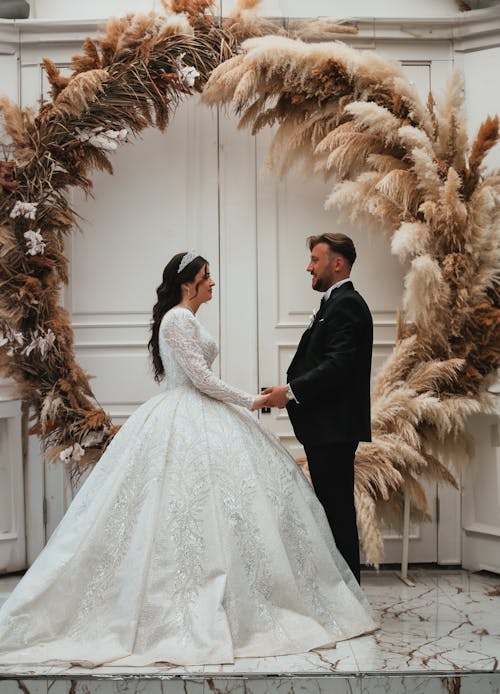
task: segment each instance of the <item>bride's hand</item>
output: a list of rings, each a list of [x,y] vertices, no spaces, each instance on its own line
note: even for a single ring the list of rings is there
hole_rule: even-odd
[[[266,406],[266,403],[269,398],[269,396],[268,395],[264,395],[258,394],[255,398],[253,403],[252,406],[252,411],[259,409]]]

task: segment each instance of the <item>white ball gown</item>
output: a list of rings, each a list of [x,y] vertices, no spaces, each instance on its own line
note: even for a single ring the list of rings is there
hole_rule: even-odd
[[[138,666],[161,662],[185,665],[230,663],[236,658],[300,653],[375,630],[376,626],[361,590],[335,546],[324,512],[304,474],[274,436],[261,427],[248,410],[254,397],[227,385],[209,370],[218,350],[214,341],[189,310],[175,307],[164,316],[160,330],[160,351],[166,374],[166,390],[146,402],[127,420],[85,482],[49,542],[0,611],[0,663],[102,664]]]

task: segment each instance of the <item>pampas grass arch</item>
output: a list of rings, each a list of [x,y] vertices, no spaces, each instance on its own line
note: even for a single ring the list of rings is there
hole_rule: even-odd
[[[367,560],[375,565],[384,558],[379,520],[399,514],[404,490],[409,490],[415,519],[426,517],[426,498],[420,481],[425,477],[456,483],[449,469],[438,460],[436,451],[462,444],[468,414],[493,408],[487,389],[499,360],[500,176],[483,171],[483,158],[498,139],[498,118],[487,118],[469,149],[464,125],[461,80],[454,74],[441,104],[422,104],[398,65],[373,53],[359,52],[341,43],[309,43],[356,30],[328,21],[297,22],[284,29],[252,12],[259,0],[242,0],[234,15],[220,23],[213,17],[211,0],[171,0],[164,15],[151,14],[112,19],[97,43],[87,38],[81,55],[73,59],[73,75],[64,78],[50,60],[44,60],[53,98],[37,112],[22,110],[3,97],[0,103],[11,161],[1,164],[0,229],[0,372],[14,380],[35,421],[31,431],[39,435],[48,460],[62,460],[75,473],[95,463],[116,433],[109,416],[95,402],[87,376],[75,361],[70,317],[58,303],[61,285],[68,280],[62,241],[75,225],[75,215],[66,198],[69,187],[91,188],[90,172],[96,168],[112,172],[109,156],[125,139],[152,125],[164,130],[179,101],[194,90],[202,91],[205,104],[231,104],[240,116],[240,125],[256,132],[269,125],[278,124],[268,159],[283,174],[296,162],[333,180],[327,207],[339,210],[353,223],[370,215],[392,236],[392,251],[409,267],[405,282],[404,311],[400,316],[396,348],[377,376],[373,396],[373,442],[360,445],[356,459],[356,498],[361,541]],[[17,181],[10,175],[15,164]]]

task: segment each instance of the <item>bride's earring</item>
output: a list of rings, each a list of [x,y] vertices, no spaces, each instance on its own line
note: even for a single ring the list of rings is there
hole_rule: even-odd
[[[190,295],[190,289],[188,286],[187,291],[187,298],[189,301]]]

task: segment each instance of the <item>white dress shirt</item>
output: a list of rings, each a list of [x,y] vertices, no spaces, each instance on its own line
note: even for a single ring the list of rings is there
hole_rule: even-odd
[[[352,281],[350,277],[349,277],[339,281],[334,284],[324,293],[323,298],[325,302],[329,299],[332,292],[337,288],[344,284],[344,283]]]

